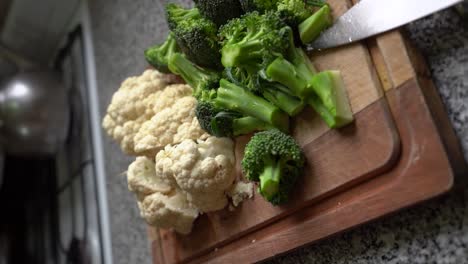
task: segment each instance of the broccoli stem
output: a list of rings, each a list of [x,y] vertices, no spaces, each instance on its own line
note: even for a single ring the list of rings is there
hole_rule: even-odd
[[[155,45],[150,47],[144,51],[145,58],[149,64],[161,72],[166,73],[171,73],[168,67],[168,63],[169,59],[178,49],[177,43],[174,37],[172,32],[170,32],[165,42],[161,44]]]
[[[274,126],[283,131],[288,131],[289,121],[288,116],[277,107],[271,104],[261,97],[257,96],[243,88],[232,83],[224,79],[221,79],[217,94],[217,98],[214,100],[217,107],[228,109],[242,113],[243,115],[255,117]]]
[[[253,40],[247,42],[245,41],[230,45],[225,45],[221,50],[222,57],[221,58],[221,62],[225,68],[232,67],[242,65],[246,62],[262,58],[262,54],[261,52],[264,48],[262,42],[257,40]]]
[[[308,18],[299,24],[298,28],[301,41],[305,44],[311,42],[317,38],[323,30],[331,26],[333,22],[332,19],[329,5],[324,5],[316,12]]]
[[[303,102],[298,98],[293,96],[279,88],[278,87],[283,85],[277,84],[279,85],[273,84],[267,84],[263,86],[263,90],[262,94],[265,99],[277,106],[282,110],[286,112],[290,116],[294,116],[301,112],[304,106]]]
[[[194,89],[194,94],[196,98],[201,92],[201,88],[199,87],[202,82],[207,79],[213,78],[217,73],[197,66],[189,60],[181,53],[174,53],[169,59],[169,68],[171,71],[173,73],[181,76],[185,81],[188,84]]]
[[[263,197],[265,197],[269,202],[279,192],[281,176],[282,176],[283,167],[281,162],[274,161],[273,159],[268,159],[264,164],[264,168],[263,172],[259,175],[260,182],[259,191]]]
[[[353,121],[353,116],[341,75],[339,71],[325,71],[315,75],[312,79],[310,83],[311,86],[315,92],[315,94],[309,97],[308,102],[314,109],[324,120],[330,128],[338,128],[348,124]]]
[[[262,121],[258,119],[253,117],[247,116],[248,117],[243,117],[235,119],[233,121],[232,127],[234,136],[242,135],[252,133],[252,132],[266,130],[274,128],[275,127],[270,124]]]
[[[278,57],[267,67],[265,72],[268,78],[272,80],[280,83],[290,88],[292,93],[296,96],[302,99],[306,98],[310,95],[311,91],[308,87],[307,79],[305,79],[305,73],[301,72],[299,68],[298,68],[290,62],[282,57]],[[314,74],[311,72],[310,77]]]

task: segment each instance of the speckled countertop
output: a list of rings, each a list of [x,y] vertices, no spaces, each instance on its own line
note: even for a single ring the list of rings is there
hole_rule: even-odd
[[[268,263],[468,263],[468,191],[456,187],[449,194],[435,200],[425,203],[375,222],[277,258]],[[141,52],[151,44],[163,40],[167,32],[162,10],[163,2],[147,0],[95,0],[90,2],[96,57],[101,116],[103,115],[113,93],[127,76],[140,74],[146,66]],[[407,26],[410,38],[426,57],[435,83],[438,88],[468,159],[468,23],[464,21],[452,10],[447,10]],[[133,195],[128,192],[124,172],[131,159],[123,155],[118,146],[105,137],[104,142],[105,156],[106,160],[108,197],[110,210],[111,228],[114,263],[151,263],[151,259],[145,226],[139,216]]]

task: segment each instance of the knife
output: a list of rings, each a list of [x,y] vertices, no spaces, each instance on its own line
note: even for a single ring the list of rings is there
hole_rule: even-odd
[[[358,41],[377,34],[385,32],[436,12],[449,7],[458,3],[463,2],[463,0],[362,0],[336,20],[332,27],[325,31],[313,42],[306,45],[306,50],[312,50],[330,48]]]

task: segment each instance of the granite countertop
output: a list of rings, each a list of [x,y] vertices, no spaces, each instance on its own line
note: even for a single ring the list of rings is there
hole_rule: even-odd
[[[455,186],[454,190],[440,198],[416,206],[380,220],[269,261],[269,263],[468,263],[468,191]],[[113,93],[127,76],[138,75],[147,67],[141,52],[149,45],[163,40],[168,30],[164,20],[163,7],[164,2],[147,0],[134,1],[130,0],[95,0],[90,2],[96,58],[97,78],[99,89],[101,115],[103,115]],[[428,62],[434,81],[445,104],[447,111],[468,159],[468,24],[452,8],[406,26],[410,39],[420,50]],[[138,210],[133,195],[128,192],[124,172],[132,159],[123,155],[118,146],[105,136],[104,143],[107,177],[108,198],[109,202],[114,263],[152,263],[144,222],[140,219]]]

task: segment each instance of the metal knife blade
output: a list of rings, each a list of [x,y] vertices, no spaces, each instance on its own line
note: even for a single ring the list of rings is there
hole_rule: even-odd
[[[307,50],[324,49],[339,46],[363,39],[398,27],[441,10],[464,1],[462,0],[368,0],[362,0],[336,20],[333,26],[321,34],[318,39],[306,46]]]

